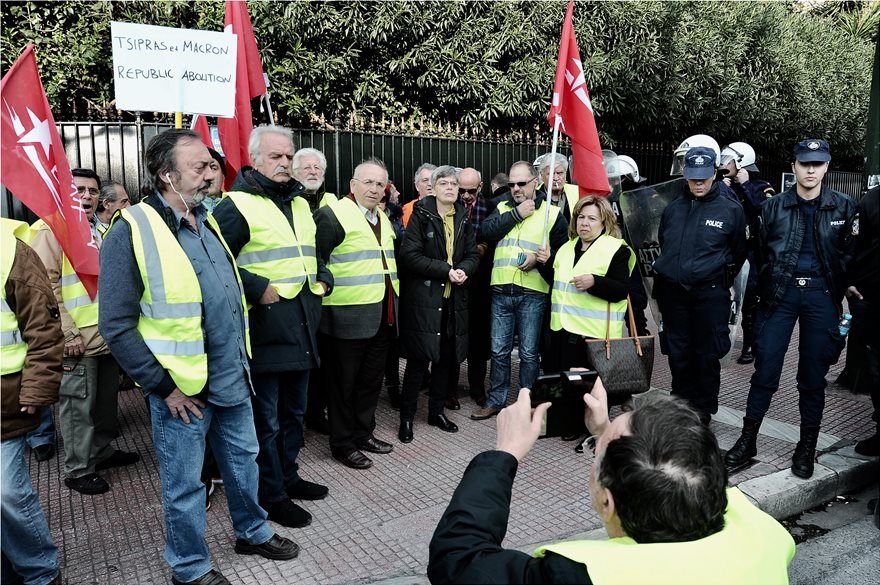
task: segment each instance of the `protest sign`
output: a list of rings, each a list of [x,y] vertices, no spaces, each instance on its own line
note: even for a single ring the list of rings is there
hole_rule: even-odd
[[[111,22],[111,34],[116,107],[121,110],[175,112],[231,117],[235,112],[237,38],[235,34],[117,22]]]

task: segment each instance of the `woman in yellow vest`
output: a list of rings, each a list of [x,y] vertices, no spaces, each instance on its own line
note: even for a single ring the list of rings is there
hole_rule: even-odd
[[[610,322],[610,337],[616,338],[622,337],[630,275],[635,263],[635,255],[622,239],[615,215],[607,199],[595,196],[586,196],[575,204],[569,229],[571,240],[558,250],[554,263],[554,279],[551,296],[551,336],[542,361],[544,372],[555,372],[588,365],[585,340],[591,338],[604,338]]]

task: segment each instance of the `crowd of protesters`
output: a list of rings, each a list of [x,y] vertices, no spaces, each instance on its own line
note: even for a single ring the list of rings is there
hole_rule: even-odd
[[[112,489],[100,471],[139,463],[140,454],[118,450],[117,388],[126,375],[145,393],[160,470],[167,542],[165,553],[175,583],[220,584],[229,582],[213,567],[205,539],[205,513],[216,478],[224,482],[236,538],[235,551],[281,561],[297,557],[299,545],[275,533],[268,521],[293,528],[308,525],[313,516],[292,500],[323,500],[329,492],[298,465],[306,425],[329,436],[329,455],[346,467],[363,471],[396,446],[375,434],[375,414],[383,385],[400,414],[399,443],[415,441],[419,393],[428,388],[427,424],[452,434],[459,430],[446,411],[459,409],[459,366],[467,360],[474,421],[497,416],[508,404],[514,346],[518,347],[519,387],[531,388],[539,374],[589,366],[584,345],[590,338],[622,337],[637,257],[608,201],[566,182],[569,160],[561,156],[514,162],[486,186],[478,169],[423,163],[413,177],[414,198],[402,207],[383,161],[369,157],[355,168],[345,194],[325,190],[326,157],[312,147],[297,150],[288,129],[264,126],[254,129],[248,145],[253,166],[241,168],[230,191],[222,193],[224,160],[189,130],[171,130],[155,136],[144,153],[145,185],[139,204],[119,183],[105,183],[90,169],[74,169],[74,178],[100,254],[99,294],[92,300],[48,226],[3,221],[3,568],[30,583],[60,582],[57,555],[24,462],[25,440],[39,462],[54,455],[54,401],[65,445],[64,482],[69,489],[93,496]],[[755,296],[748,309],[749,330],[741,361],[755,360],[742,436],[724,459],[732,469],[756,456],[759,426],[780,383],[782,360],[796,321],[800,321],[799,399],[802,433],[793,456],[792,473],[810,478],[824,403],[825,376],[843,348],[838,328],[845,293],[865,311],[876,311],[877,188],[859,203],[823,185],[831,150],[824,140],[806,139],[793,150],[794,187],[776,196],[752,175],[755,156],[696,144],[680,152],[684,191],[662,214],[654,291],[664,320],[660,340],[672,373],[672,393],[688,404],[706,428],[718,407],[721,360],[731,347],[728,324],[732,279],[749,259]],[[878,380],[876,347],[866,348],[866,375]],[[875,435],[856,446],[862,454],[878,455],[880,439]],[[407,359],[402,381],[398,370],[400,357]]]

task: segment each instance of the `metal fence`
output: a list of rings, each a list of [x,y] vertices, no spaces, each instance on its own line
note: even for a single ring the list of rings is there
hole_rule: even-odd
[[[424,162],[474,167],[482,173],[485,186],[497,172],[506,172],[512,162],[520,160],[532,161],[539,155],[549,150],[549,144],[540,140],[531,143],[386,134],[358,131],[293,129],[296,147],[313,147],[323,152],[327,158],[326,189],[338,193],[348,192],[348,181],[355,166],[364,159],[373,156],[382,159],[388,168],[390,177],[406,200],[413,196],[412,178],[416,168]],[[142,160],[145,146],[156,134],[170,128],[169,124],[135,122],[104,123],[78,122],[61,122],[58,127],[71,167],[93,168],[104,179],[111,179],[124,184],[129,193],[139,192],[142,181]],[[661,182],[668,177],[674,143],[647,143],[622,139],[611,145],[616,153],[630,155],[639,166],[640,172],[651,183]],[[828,186],[858,198],[861,190],[861,174],[856,172],[831,171],[825,181]],[[781,173],[790,171],[790,165],[780,157],[762,156],[758,153],[763,176],[778,190],[781,180]],[[3,216],[36,219],[5,189],[1,199]],[[567,145],[563,143],[559,152],[568,155]]]

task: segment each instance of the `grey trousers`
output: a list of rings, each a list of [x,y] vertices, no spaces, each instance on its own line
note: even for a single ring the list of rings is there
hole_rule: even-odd
[[[65,475],[69,478],[78,478],[95,472],[95,466],[113,453],[114,449],[109,443],[118,436],[118,366],[111,354],[96,356],[64,359],[64,373],[60,388],[59,417],[61,434],[64,442],[65,456]]]

